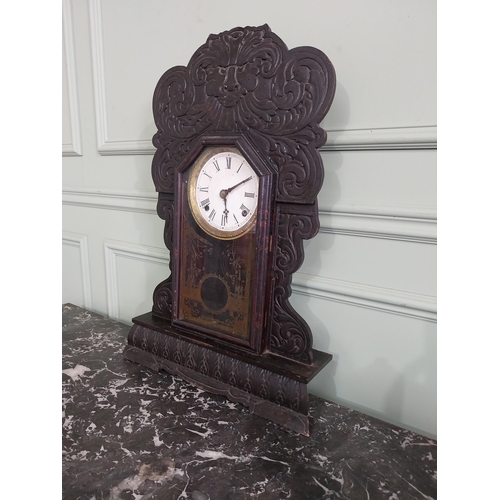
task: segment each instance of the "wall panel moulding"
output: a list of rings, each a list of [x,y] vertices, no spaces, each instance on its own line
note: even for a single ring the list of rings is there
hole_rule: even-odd
[[[80,268],[83,289],[84,307],[91,309],[93,305],[92,301],[91,284],[90,261],[88,247],[88,239],[86,235],[71,232],[63,231],[62,236],[62,244],[71,247],[76,247],[78,250],[80,255],[81,269]]]

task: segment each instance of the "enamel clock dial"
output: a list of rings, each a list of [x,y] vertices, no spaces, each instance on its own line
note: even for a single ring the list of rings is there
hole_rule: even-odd
[[[237,149],[228,147],[220,148],[213,147],[206,150],[198,159],[192,169],[188,182],[188,197],[190,209],[195,220],[204,231],[215,238],[224,239],[231,239],[239,237],[248,231],[255,222],[257,212],[259,189],[259,178],[248,162]]]

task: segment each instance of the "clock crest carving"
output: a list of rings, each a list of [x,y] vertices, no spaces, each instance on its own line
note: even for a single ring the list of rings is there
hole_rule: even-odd
[[[323,52],[308,46],[289,50],[281,39],[266,26],[237,28],[210,37],[194,54],[186,67],[173,67],[160,78],[153,95],[153,111],[157,132],[152,139],[156,150],[152,164],[152,176],[158,195],[157,214],[165,221],[164,242],[170,253],[170,275],[154,289],[152,311],[135,318],[123,356],[156,370],[163,369],[213,393],[222,394],[249,407],[250,411],[302,434],[309,434],[307,384],[331,359],[331,355],[314,349],[311,328],[290,304],[292,274],[300,268],[304,258],[303,240],[313,238],[319,230],[317,196],[323,182],[323,165],[318,150],[326,141],[326,133],[319,125],[331,106],[335,90],[335,70]]]

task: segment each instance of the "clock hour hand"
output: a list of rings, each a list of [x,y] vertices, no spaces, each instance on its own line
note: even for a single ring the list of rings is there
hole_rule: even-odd
[[[222,190],[221,192],[221,197],[223,198],[224,204],[224,209],[222,217],[222,225],[223,227],[226,223],[227,225],[229,211],[227,209],[227,201],[226,196],[222,196]]]

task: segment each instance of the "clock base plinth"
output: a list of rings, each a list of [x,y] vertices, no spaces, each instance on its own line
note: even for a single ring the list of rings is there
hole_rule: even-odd
[[[140,324],[134,324],[129,333],[128,342],[123,354],[125,358],[155,371],[164,370],[208,392],[225,396],[230,400],[247,406],[251,412],[300,434],[309,436],[307,380],[292,372],[289,377],[278,366],[278,372],[230,355],[208,345],[203,345],[182,337],[174,329],[160,328],[156,325],[145,325],[142,320]],[[330,360],[332,356],[316,352],[321,360],[321,366],[314,374]]]

